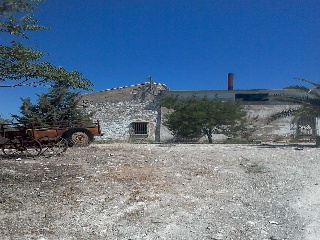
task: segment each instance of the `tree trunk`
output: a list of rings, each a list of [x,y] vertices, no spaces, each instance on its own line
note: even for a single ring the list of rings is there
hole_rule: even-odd
[[[211,143],[213,143],[212,136],[212,132],[207,130],[206,129],[205,134],[206,134],[208,138],[208,142]]]
[[[209,129],[202,129],[202,131],[208,138],[208,142],[211,143],[212,143],[212,131]]]

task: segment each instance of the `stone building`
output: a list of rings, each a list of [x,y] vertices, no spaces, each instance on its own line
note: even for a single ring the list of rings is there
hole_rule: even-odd
[[[94,112],[94,119],[96,119],[100,122],[103,135],[101,138],[104,140],[114,140],[143,139],[153,141],[160,141],[160,129],[161,115],[160,107],[158,103],[159,99],[158,97],[161,91],[169,89],[163,84],[155,83],[152,81],[140,84],[109,89],[102,91],[82,95],[81,105],[89,112]]]
[[[141,139],[152,141],[161,142],[172,140],[173,136],[169,130],[163,125],[164,116],[168,109],[161,107],[159,103],[162,98],[169,95],[177,95],[184,97],[195,95],[201,98],[205,96],[215,98],[223,99],[242,100],[250,116],[258,118],[256,131],[254,132],[253,137],[263,140],[267,140],[288,139],[300,134],[307,136],[315,136],[318,123],[315,118],[302,120],[296,124],[292,124],[291,118],[280,119],[268,124],[268,118],[273,114],[293,106],[280,102],[270,101],[269,95],[289,93],[293,90],[280,89],[278,90],[233,90],[233,79],[228,77],[228,90],[177,90],[173,91],[163,84],[152,82],[152,81],[140,84],[115,88],[83,95],[81,104],[88,112],[94,112],[94,118],[100,121],[101,127],[104,134],[100,139],[107,140],[118,140]]]

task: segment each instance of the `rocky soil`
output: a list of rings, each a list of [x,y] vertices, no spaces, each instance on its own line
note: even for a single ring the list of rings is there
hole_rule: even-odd
[[[0,239],[49,239],[122,239],[126,240],[155,239],[267,239],[272,240],[279,239],[302,240],[320,239],[320,150],[312,146],[274,145],[262,145],[156,144],[94,144],[86,148],[70,148],[63,156],[53,157],[49,155],[33,159],[23,157],[8,159],[1,155],[0,160]]]

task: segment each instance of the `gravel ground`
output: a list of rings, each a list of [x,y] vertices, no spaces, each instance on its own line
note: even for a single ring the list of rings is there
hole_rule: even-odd
[[[34,159],[19,158],[7,159],[1,155],[0,163],[0,240],[11,239],[122,239],[126,240],[155,239],[265,239],[274,240],[279,239],[302,240],[319,239],[320,233],[320,158],[319,149],[310,146],[298,147],[291,145],[261,145],[157,144],[94,144],[86,148],[71,148],[62,156],[57,157],[45,156]]]

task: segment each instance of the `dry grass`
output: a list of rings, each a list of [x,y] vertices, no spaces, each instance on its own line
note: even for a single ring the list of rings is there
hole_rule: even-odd
[[[49,156],[32,159],[8,159],[0,156],[0,239],[163,239],[257,239],[267,239],[274,235],[279,239],[298,234],[301,229],[300,220],[290,208],[287,199],[301,188],[301,182],[295,178],[305,179],[310,175],[305,168],[316,169],[315,160],[317,152],[313,150],[295,152],[291,149],[258,149],[258,147],[239,145],[167,145],[115,143],[92,145],[86,148],[71,148],[62,156]],[[282,222],[281,229],[267,224],[270,219]],[[310,162],[302,168],[300,158]]]

